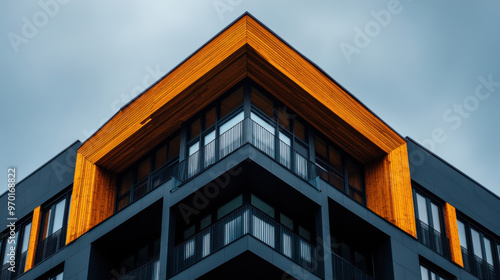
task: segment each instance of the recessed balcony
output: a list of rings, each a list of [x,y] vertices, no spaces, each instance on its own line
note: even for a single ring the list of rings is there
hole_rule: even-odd
[[[256,208],[250,205],[245,205],[233,211],[210,226],[176,246],[169,257],[171,261],[169,274],[172,276],[188,268],[203,259],[218,251],[226,246],[247,235],[251,236],[275,250],[297,264],[311,272],[317,274],[316,267],[316,254],[314,246],[304,238],[296,234],[286,227],[279,223],[263,212]]]

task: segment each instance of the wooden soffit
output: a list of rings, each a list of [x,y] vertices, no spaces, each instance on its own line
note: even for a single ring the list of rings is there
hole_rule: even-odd
[[[384,155],[404,144],[405,140],[395,132],[328,76],[248,14],[245,14],[129,104],[123,108],[81,146],[79,152],[92,162],[117,173],[133,162],[172,133],[179,129],[182,123],[209,104],[226,91],[248,76],[265,88],[344,149],[362,162],[367,162]]]

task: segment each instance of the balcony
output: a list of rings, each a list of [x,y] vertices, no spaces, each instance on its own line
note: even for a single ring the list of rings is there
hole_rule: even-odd
[[[55,232],[51,235],[40,241],[36,251],[35,263],[38,263],[60,250],[64,245],[65,232],[64,227]]]
[[[429,226],[425,223],[419,220],[418,219],[416,223],[417,229],[417,233],[418,241],[442,256],[449,260],[451,259],[449,244],[449,239],[443,234],[437,231],[433,228]]]
[[[175,246],[169,258],[171,261],[169,275],[172,276],[188,268],[204,258],[207,257],[242,237],[248,235],[253,237],[265,244],[307,270],[317,275],[315,250],[313,245],[259,210],[251,206],[247,205],[239,208],[221,219],[217,222],[180,244]]]
[[[334,253],[332,253],[333,271],[333,279],[336,280],[373,280],[373,277],[368,274],[362,270],[356,267],[350,263]]]
[[[485,261],[474,254],[469,254],[467,249],[461,246],[462,252],[462,256],[465,269],[482,280],[494,280],[499,279],[500,273],[496,271],[494,267]]]

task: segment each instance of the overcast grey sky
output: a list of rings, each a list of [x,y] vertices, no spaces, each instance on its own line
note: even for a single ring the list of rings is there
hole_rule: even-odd
[[[0,167],[6,175],[8,166],[17,167],[19,179],[23,178],[76,140],[83,141],[132,98],[179,63],[247,10],[281,37],[324,70],[403,136],[410,136],[495,193],[500,195],[500,148],[498,143],[500,114],[500,2],[495,0],[485,1],[418,0],[350,1],[265,1],[247,0],[147,1],[111,0],[107,1],[43,0],[39,1],[0,1],[0,78],[1,90],[0,113]],[[6,191],[6,182],[1,182],[0,192]]]

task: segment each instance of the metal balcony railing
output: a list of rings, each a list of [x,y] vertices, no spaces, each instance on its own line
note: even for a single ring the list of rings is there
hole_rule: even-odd
[[[314,246],[310,243],[287,228],[273,220],[273,219],[254,207],[248,205],[239,208],[197,234],[180,244],[174,247],[170,257],[169,274],[174,275],[186,269],[201,260],[246,235],[252,236],[280,253],[302,267],[313,273],[317,273],[316,268],[316,259]]]
[[[420,242],[437,253],[450,260],[451,258],[449,243],[449,239],[445,235],[431,227],[425,223],[417,219],[416,225],[417,227],[417,238],[419,242]]]
[[[131,279],[144,280],[159,280],[160,278],[160,267],[159,256],[156,256],[146,263],[129,272],[124,276],[123,276],[119,279],[128,279],[133,280]]]
[[[181,182],[184,182],[191,179],[236,150],[246,144],[250,144],[274,160],[305,181],[309,181],[315,178],[319,177],[334,187],[340,190],[357,201],[363,204],[357,197],[362,196],[364,201],[364,194],[358,195],[352,194],[350,190],[344,190],[344,177],[339,173],[324,163],[319,160],[315,162],[310,161],[307,156],[298,152],[285,142],[281,141],[275,133],[268,130],[250,118],[246,118],[223,133],[181,162],[175,162],[160,168],[144,179],[134,185],[132,203],[159,186],[173,178]]]
[[[469,254],[467,248],[461,247],[462,251],[462,256],[465,269],[482,280],[496,280],[500,279],[500,272],[495,270],[494,266],[490,265],[486,261],[479,257],[474,254]]]
[[[58,230],[51,235],[40,241],[36,250],[36,254],[35,258],[37,264],[38,263],[53,254],[60,250],[64,245],[65,230],[65,226]]]
[[[17,268],[16,267],[16,272],[13,273],[7,269],[11,266],[8,263],[3,265],[0,271],[0,280],[8,280],[12,279],[16,276],[17,272]]]
[[[333,279],[336,280],[373,280],[374,278],[370,275],[334,253],[332,253],[333,271]]]

